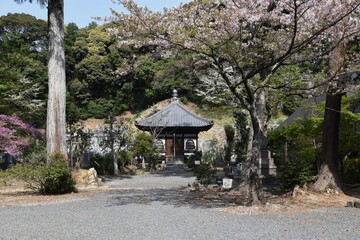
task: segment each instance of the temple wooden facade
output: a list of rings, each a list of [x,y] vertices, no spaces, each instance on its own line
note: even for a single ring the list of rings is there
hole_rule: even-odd
[[[213,122],[199,117],[184,107],[179,101],[177,97],[177,92],[175,89],[170,104],[154,114],[150,116],[135,122],[135,126],[139,129],[145,131],[149,131],[157,137],[156,144],[167,161],[183,161],[196,150],[198,150],[198,136],[199,132],[208,130],[213,126]]]

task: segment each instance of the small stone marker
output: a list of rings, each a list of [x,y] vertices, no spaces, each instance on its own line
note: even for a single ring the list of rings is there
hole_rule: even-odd
[[[223,178],[223,183],[222,188],[225,189],[231,189],[233,186],[232,187],[233,183],[233,179],[227,178]]]

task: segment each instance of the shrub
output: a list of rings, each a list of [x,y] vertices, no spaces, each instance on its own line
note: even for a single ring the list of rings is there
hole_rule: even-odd
[[[196,166],[195,167],[193,170],[194,174],[199,182],[200,183],[206,186],[207,185],[211,183],[215,176],[216,172],[216,170],[212,168],[209,164],[201,163],[200,165]]]
[[[293,161],[288,161],[279,166],[278,173],[278,180],[279,178],[281,184],[284,189],[291,189],[297,185],[303,185],[313,180],[314,173],[311,170],[311,165],[309,161],[305,160],[296,160],[298,161],[291,160]]]
[[[210,164],[203,162],[202,156],[202,152],[200,151],[194,151],[193,156],[192,154],[186,162],[187,166],[187,167],[192,169],[194,174],[199,182],[200,183],[204,185],[207,185],[211,183],[215,176],[216,171]],[[195,161],[198,161],[196,160],[201,160],[201,161],[200,165],[195,165]]]
[[[94,167],[98,174],[103,175],[112,175],[114,172],[113,155],[110,153],[108,153],[104,155],[97,154],[93,156],[92,155],[90,159],[91,163],[91,167]],[[128,152],[124,151],[120,151],[118,154],[118,164],[119,168],[126,167],[124,166],[130,165],[131,161],[131,154]]]
[[[71,175],[71,171],[68,166],[67,162],[65,161],[61,155],[54,155],[52,160],[50,164],[46,165],[36,165],[28,163],[17,164],[10,168],[7,173],[8,177],[17,178],[27,183],[29,189],[31,189],[41,194],[62,194],[71,192],[74,190],[75,182]]]
[[[131,164],[131,154],[129,152],[125,151],[120,151],[118,154],[118,158],[119,166],[123,167]]]
[[[24,159],[25,161],[34,165],[42,165],[46,164],[47,160],[47,156],[46,143],[44,140],[34,139],[32,140],[30,140],[30,145],[28,150],[24,152]]]
[[[200,151],[194,151],[192,155],[186,160],[187,167],[191,169],[195,169],[196,166],[195,163],[196,160],[201,160],[202,158],[202,152]]]

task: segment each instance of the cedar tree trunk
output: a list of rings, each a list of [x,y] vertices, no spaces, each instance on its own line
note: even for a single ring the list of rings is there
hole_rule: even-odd
[[[66,103],[66,90],[65,67],[64,31],[64,0],[48,0],[48,7],[49,42],[48,55],[48,92],[47,115],[47,127],[46,131],[47,135],[47,155],[57,153],[66,156],[67,151],[66,146],[66,117],[65,113]]]

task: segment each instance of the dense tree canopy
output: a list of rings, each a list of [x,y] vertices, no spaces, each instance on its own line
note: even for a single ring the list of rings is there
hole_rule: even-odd
[[[47,50],[47,25],[46,21],[36,19],[35,17],[25,14],[7,14],[9,15],[0,17],[0,90],[0,109],[1,113],[10,115],[15,114],[24,120],[40,126],[44,125],[44,110],[46,91],[45,93],[47,78],[46,74]]]
[[[196,89],[200,89],[198,78],[193,70],[194,61],[191,54],[179,54],[175,56],[166,56],[166,51],[152,47],[146,47],[139,49],[126,47],[118,49],[116,38],[106,33],[106,28],[114,25],[97,26],[96,24],[91,24],[87,27],[79,29],[74,22],[65,27],[65,36],[67,99],[67,122],[73,122],[91,117],[105,118],[110,110],[119,115],[123,110],[142,110],[157,102],[168,98],[173,89],[177,88],[184,98],[196,102]],[[26,121],[41,127],[45,125],[47,86],[46,66],[47,62],[47,22],[26,14],[11,14],[0,17],[1,39],[0,51],[2,56],[0,60],[0,86],[1,90],[0,107],[1,112],[5,114],[14,114]]]

